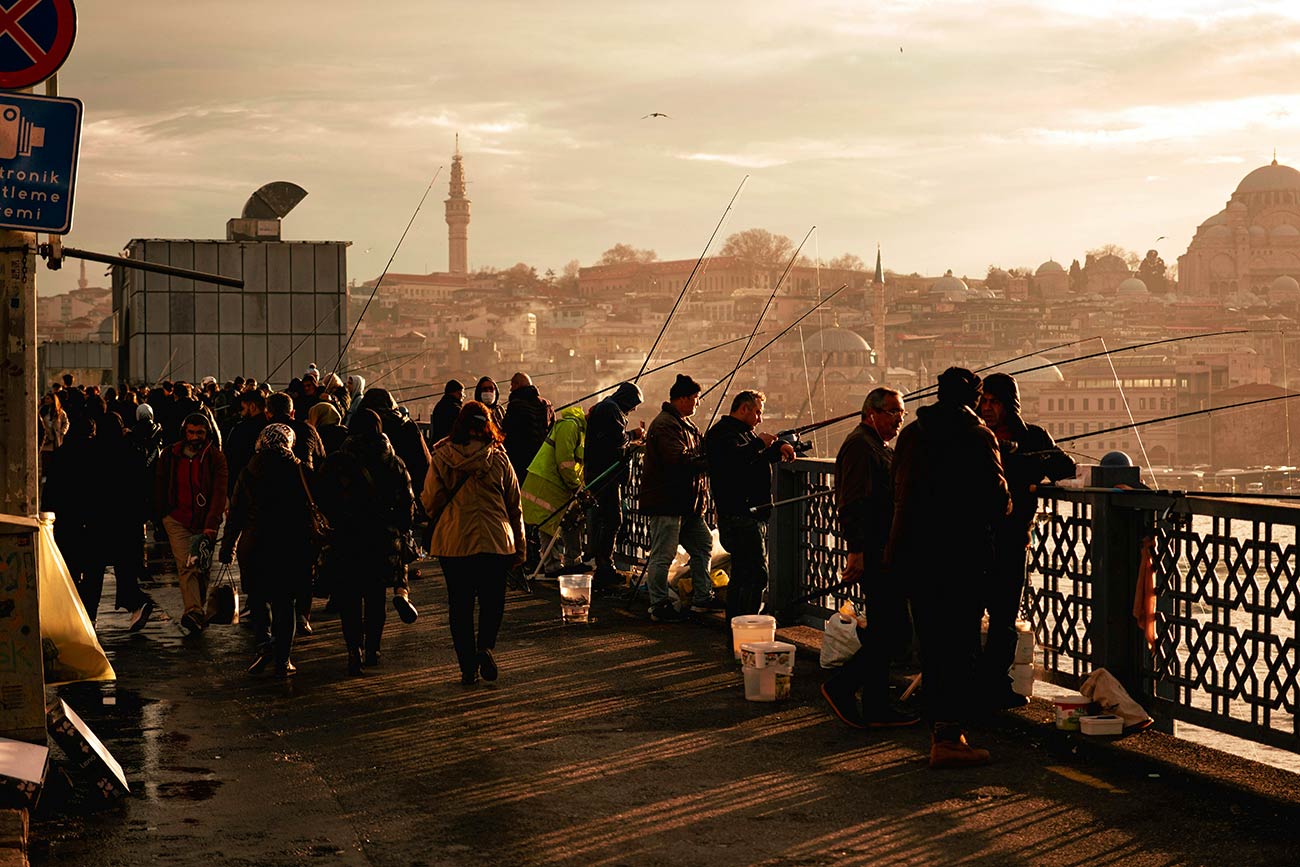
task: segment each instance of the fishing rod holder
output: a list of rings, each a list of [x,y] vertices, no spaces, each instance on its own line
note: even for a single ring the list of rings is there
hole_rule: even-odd
[[[778,441],[789,445],[794,449],[796,455],[802,455],[807,453],[814,447],[814,443],[810,441],[804,441],[800,438],[800,434],[797,430],[781,431],[777,435]]]

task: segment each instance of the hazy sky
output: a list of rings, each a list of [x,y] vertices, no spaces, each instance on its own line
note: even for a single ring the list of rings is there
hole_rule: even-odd
[[[80,0],[78,41],[60,75],[60,92],[84,100],[86,120],[71,246],[116,252],[132,237],[219,238],[253,189],[272,180],[293,180],[310,194],[285,221],[286,238],[350,240],[349,275],[366,280],[379,274],[434,171],[448,163],[459,130],[472,202],[470,266],[589,264],[617,241],[655,249],[664,258],[695,258],[743,175],[752,174],[725,230],[761,226],[799,239],[813,223],[819,227],[805,252],[828,258],[850,251],[870,260],[881,242],[887,268],[982,277],[990,264],[1035,266],[1051,256],[1064,262],[1108,241],[1143,252],[1154,242],[1171,265],[1199,222],[1220,209],[1243,174],[1272,158],[1300,167],[1300,2],[881,2],[877,0],[578,2],[255,0]],[[395,261],[397,272],[446,269],[446,168]],[[71,269],[37,278],[42,292],[70,289],[77,273]],[[656,110],[672,119],[641,119]]]

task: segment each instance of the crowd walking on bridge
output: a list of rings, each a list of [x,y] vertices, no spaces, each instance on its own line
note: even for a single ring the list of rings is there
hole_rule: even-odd
[[[144,627],[156,605],[142,587],[149,551],[164,546],[174,560],[182,599],[179,626],[188,636],[202,635],[212,615],[208,576],[237,560],[253,641],[252,675],[292,676],[294,640],[310,633],[314,598],[338,613],[351,677],[382,664],[382,636],[389,607],[407,624],[419,617],[407,579],[409,565],[427,555],[438,558],[446,584],[449,627],[463,685],[499,678],[495,647],[505,616],[507,588],[574,572],[593,572],[593,590],[606,596],[645,584],[650,622],[676,625],[716,611],[734,617],[765,611],[768,580],[766,529],[773,505],[773,466],[796,459],[795,443],[761,430],[767,396],[750,388],[734,394],[728,413],[702,432],[693,419],[704,389],[690,376],[678,373],[651,424],[632,427],[628,418],[647,398],[635,382],[621,382],[587,411],[575,404],[555,410],[524,372],[513,375],[504,409],[494,379],[478,378],[470,401],[460,380],[449,379],[424,431],[388,390],[311,366],[282,392],[251,379],[162,382],[153,387],[83,388],[66,376],[41,399],[42,508],[56,513],[55,534],[89,617],[98,616],[106,567],[116,575],[115,608],[127,611],[132,632]],[[971,712],[1021,704],[1008,679],[1035,498],[1032,485],[1073,475],[1074,464],[1043,429],[1023,421],[1015,379],[950,368],[938,378],[937,403],[921,407],[909,425],[903,394],[885,386],[872,389],[835,459],[835,512],[847,557],[842,586],[857,584],[867,604],[859,651],[826,679],[821,692],[835,716],[854,729],[915,725],[922,717],[894,701],[889,670],[920,644],[924,715],[932,728],[932,767],[983,765],[989,753],[966,742]],[[618,568],[614,554],[628,508],[648,522],[647,556],[641,576]],[[712,579],[716,544],[731,557],[725,600]],[[680,546],[690,580],[669,584]],[[630,502],[630,464],[641,460],[638,499]],[[980,621],[988,612],[988,639],[981,643]]]

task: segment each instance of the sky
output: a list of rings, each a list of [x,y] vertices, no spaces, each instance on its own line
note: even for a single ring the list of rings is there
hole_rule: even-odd
[[[1201,221],[1220,210],[1243,175],[1273,158],[1300,167],[1300,3],[1290,2],[892,2],[877,0],[711,0],[496,2],[285,0],[80,0],[77,42],[59,76],[60,93],[86,103],[75,212],[67,246],[116,253],[132,238],[219,238],[255,188],[278,179],[300,184],[310,194],[284,221],[284,238],[351,241],[348,276],[365,281],[381,273],[433,176],[442,170],[391,267],[398,273],[446,269],[448,245],[443,209],[455,133],[459,133],[472,203],[470,266],[506,268],[520,261],[559,272],[570,259],[590,264],[616,242],[654,249],[663,259],[698,257],[740,181],[750,176],[718,236],[756,226],[799,238],[816,225],[804,253],[827,259],[849,252],[871,261],[879,243],[886,267],[902,273],[984,275],[990,265],[1034,267],[1051,257],[1064,263],[1108,242],[1143,253],[1154,245],[1172,265]],[[42,294],[75,287],[77,265],[38,275]],[[90,264],[92,284],[108,285],[101,266]]]

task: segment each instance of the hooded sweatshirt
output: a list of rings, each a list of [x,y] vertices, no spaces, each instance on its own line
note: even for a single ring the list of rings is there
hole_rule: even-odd
[[[436,556],[459,557],[483,553],[522,554],[526,547],[518,483],[503,448],[476,440],[461,445],[445,438],[432,450],[430,466],[421,495],[421,501],[433,524],[429,553]]]

